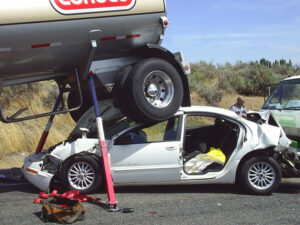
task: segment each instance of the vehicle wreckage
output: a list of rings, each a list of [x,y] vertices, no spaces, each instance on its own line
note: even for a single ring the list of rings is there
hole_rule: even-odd
[[[35,152],[42,150],[55,114],[69,112],[76,123],[90,107],[94,104],[98,128],[98,140],[102,155],[102,164],[104,171],[108,194],[110,210],[117,211],[117,202],[115,198],[109,166],[101,116],[98,112],[97,94],[102,101],[107,100],[105,104],[110,104],[107,109],[116,106],[129,118],[135,121],[150,123],[166,120],[172,116],[182,106],[191,106],[187,76],[190,72],[190,65],[185,60],[181,52],[173,53],[161,46],[168,23],[165,0],[107,0],[102,1],[72,0],[13,0],[0,2],[0,94],[3,87],[40,81],[55,80],[60,91],[52,112],[43,112],[32,115],[23,114],[28,108],[23,108],[13,113],[9,112],[6,116],[0,103],[0,120],[6,123],[17,122],[47,116],[51,116]],[[64,103],[64,93],[68,93],[67,108]],[[46,175],[41,183],[49,181]],[[91,145],[84,141],[85,148]],[[96,159],[92,160],[88,165],[94,164]],[[98,186],[93,182],[93,187]]]
[[[111,109],[105,112],[105,106],[101,110],[107,122],[105,132],[107,139],[111,173],[115,186],[132,185],[199,184],[225,183],[230,184],[239,183],[249,192],[257,194],[270,194],[279,186],[282,175],[299,176],[300,164],[299,152],[290,147],[291,142],[271,114],[253,112],[249,113],[249,120],[245,120],[229,110],[212,107],[182,107],[174,116],[169,119],[159,123],[143,124],[136,123],[126,118],[121,118],[118,109]],[[77,126],[67,140],[40,153],[31,155],[25,159],[23,168],[26,179],[41,190],[48,191],[59,181],[65,188],[79,190],[84,193],[94,191],[103,184],[103,170],[101,166],[101,154],[99,148],[99,143],[95,133],[96,128],[95,119],[90,108],[78,122]],[[211,154],[213,149],[218,149],[224,159],[222,163]],[[206,157],[206,162],[200,161]],[[209,157],[210,162],[206,163]],[[191,162],[193,167],[191,171]]]

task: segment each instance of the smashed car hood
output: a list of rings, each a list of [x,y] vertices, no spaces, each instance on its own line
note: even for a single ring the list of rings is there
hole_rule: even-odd
[[[288,148],[291,143],[290,139],[287,137],[285,132],[277,121],[273,118],[276,124],[276,126],[270,125],[268,123],[269,120],[272,116],[271,112],[267,111],[260,112],[252,111],[248,113],[251,114],[255,114],[259,116],[265,122],[262,124],[257,124],[257,128],[258,144],[255,148],[264,148],[274,146],[278,146],[274,149],[277,151],[282,151]]]

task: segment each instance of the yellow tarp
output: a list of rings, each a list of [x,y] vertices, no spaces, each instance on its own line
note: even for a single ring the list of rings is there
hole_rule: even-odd
[[[209,152],[205,154],[200,154],[196,156],[190,160],[185,163],[184,168],[185,166],[185,171],[189,174],[195,173],[199,173],[204,170],[207,166],[213,163],[217,163],[223,165],[224,165],[226,160],[226,156],[224,154],[221,149],[216,149],[218,148],[211,147]]]

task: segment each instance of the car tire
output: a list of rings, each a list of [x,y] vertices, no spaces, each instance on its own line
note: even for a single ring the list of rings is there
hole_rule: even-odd
[[[182,80],[177,70],[168,62],[164,60],[156,58],[148,58],[150,59],[145,59],[137,63],[131,70],[126,80],[123,85],[121,93],[118,98],[118,102],[121,102],[120,107],[124,114],[125,114],[131,119],[137,122],[141,122],[145,123],[162,121],[168,119],[176,113],[182,103],[183,97],[183,87]]]
[[[277,161],[273,158],[265,155],[260,155],[253,157],[244,162],[241,168],[240,173],[239,181],[243,188],[248,192],[252,194],[265,195],[269,195],[279,187],[281,180],[282,175],[280,166]]]
[[[102,176],[102,170],[99,164],[95,159],[88,155],[80,155],[82,156],[77,155],[66,161],[63,165],[61,169],[61,174],[60,178],[63,186],[66,190],[77,190],[84,194],[89,193],[95,192],[103,183]]]

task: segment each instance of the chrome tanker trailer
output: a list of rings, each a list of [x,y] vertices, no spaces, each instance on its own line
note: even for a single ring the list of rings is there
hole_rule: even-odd
[[[115,104],[129,117],[137,121],[149,122],[164,120],[174,114],[180,106],[190,106],[188,82],[186,75],[190,68],[180,53],[174,54],[160,46],[163,39],[165,30],[168,25],[168,20],[166,16],[166,0],[2,0],[0,6],[0,87],[32,82],[53,79],[60,85],[64,84],[69,87],[68,108],[74,120],[78,120],[83,113],[92,105],[89,95],[89,85],[87,77],[91,70],[97,77],[97,92],[100,99],[113,99]],[[3,117],[1,109],[1,120],[5,122],[20,121],[19,112],[9,119]]]

